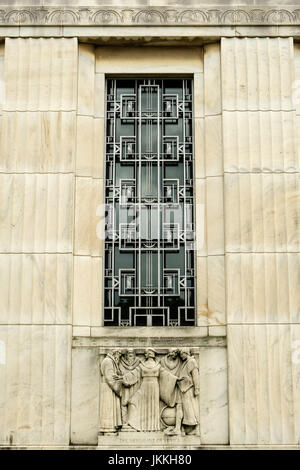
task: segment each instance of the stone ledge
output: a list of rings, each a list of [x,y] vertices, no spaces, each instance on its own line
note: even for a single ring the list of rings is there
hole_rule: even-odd
[[[94,327],[90,336],[73,336],[73,347],[116,347],[117,344],[120,347],[163,347],[174,346],[174,337],[177,346],[202,347],[226,347],[226,336],[207,336],[207,327],[176,327],[172,328],[140,327],[131,327],[127,328],[121,327]]]
[[[146,46],[200,46],[217,41],[223,37],[279,37],[293,37],[297,40],[300,40],[300,25],[244,25],[208,25],[210,24],[182,26],[176,24],[171,27],[162,24],[152,25],[82,25],[78,24],[64,26],[40,25],[4,25],[0,23],[0,41],[7,37],[14,38],[47,38],[78,37],[81,42],[87,42],[99,45],[124,46],[124,38],[131,45]]]
[[[207,331],[206,327],[175,327],[173,328],[167,327],[113,327],[107,326],[109,327],[96,327],[92,328],[92,336],[118,337],[129,337],[138,338],[142,337],[147,338],[166,338],[168,337],[173,338],[176,331],[176,336],[190,338],[194,337],[197,338],[205,336],[207,335],[202,333]]]
[[[202,444],[197,446],[192,446],[190,450],[258,450],[300,450],[300,445],[275,445],[270,444],[262,445],[204,445]],[[72,445],[68,446],[0,446],[0,451],[3,450],[101,450],[118,450],[119,447],[110,446],[105,449],[104,447],[99,447],[96,445]],[[171,446],[173,447],[164,447],[164,450],[186,450],[186,447]],[[132,451],[137,450],[146,450],[150,448],[144,447],[134,447],[136,448]],[[154,450],[158,448],[152,449]]]

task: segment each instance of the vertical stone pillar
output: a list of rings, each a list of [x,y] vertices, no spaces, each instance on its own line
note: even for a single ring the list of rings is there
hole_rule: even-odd
[[[298,324],[300,319],[299,300],[299,207],[299,128],[293,92],[295,73],[294,53],[299,57],[299,48],[294,49],[292,38],[223,38],[221,45],[223,126],[224,150],[226,286],[228,335],[229,377],[230,444],[292,444],[300,441],[299,418],[299,365],[294,359],[295,339],[300,340]]]
[[[73,336],[91,336],[93,329],[102,325],[103,319],[103,251],[104,229],[103,185],[104,167],[104,118],[105,114],[104,103],[105,93],[104,89],[105,85],[104,74],[96,74],[95,65],[95,47],[87,44],[79,44],[78,79],[78,94],[76,156],[75,224],[74,255],[73,332]],[[99,366],[98,349],[84,349],[83,354],[73,350],[72,392],[71,442],[75,444],[97,444],[99,416],[99,398],[97,393],[99,386]],[[84,400],[84,406],[77,405]]]
[[[0,167],[0,340],[5,349],[5,358],[0,365],[0,443],[15,445],[69,445],[70,397],[72,266],[73,240],[73,205],[76,119],[77,57],[77,39],[13,39],[7,38],[5,44],[4,78],[5,94],[1,118]],[[0,47],[0,65],[3,51]]]
[[[223,159],[222,136],[221,81],[220,44],[211,44],[203,47],[203,73],[194,73],[195,145],[196,204],[197,258],[197,308],[198,326],[206,327],[207,336],[226,336],[225,287],[224,264],[224,222],[223,199]],[[201,385],[200,402],[201,415],[200,419],[201,441],[204,445],[213,443],[228,444],[228,427],[227,388],[226,349],[208,347],[204,349],[200,357],[200,381]],[[219,364],[217,375],[213,365]],[[206,405],[214,402],[215,408]]]
[[[195,73],[195,157],[196,191],[197,248],[197,290],[198,326],[208,326],[208,334],[215,336],[226,336],[224,258],[224,225],[223,202],[223,168],[221,98],[221,77],[220,44],[215,44],[204,46],[204,67],[203,76]],[[202,101],[202,106],[198,103]]]
[[[77,132],[76,161],[75,231],[74,252],[74,303],[73,316],[74,334],[89,336],[91,327],[101,326],[102,322],[103,284],[102,286],[104,217],[103,200],[104,140],[104,74],[95,74],[95,51],[93,45],[79,44]]]

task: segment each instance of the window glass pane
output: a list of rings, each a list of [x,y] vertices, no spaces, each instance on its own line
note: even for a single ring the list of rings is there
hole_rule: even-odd
[[[105,197],[106,211],[105,264],[104,271],[104,326],[195,326],[194,208],[193,185],[192,82],[185,79],[148,79],[108,79],[107,84]]]

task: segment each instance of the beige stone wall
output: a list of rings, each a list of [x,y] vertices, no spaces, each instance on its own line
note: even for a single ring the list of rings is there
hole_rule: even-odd
[[[0,94],[5,84],[5,99],[0,102],[0,445],[69,445],[71,425],[73,442],[96,443],[97,423],[95,416],[89,421],[85,409],[91,415],[97,406],[98,369],[96,353],[88,350],[81,357],[76,350],[71,354],[72,336],[95,338],[102,334],[103,244],[96,234],[101,227],[104,186],[104,120],[105,74],[126,73],[188,74],[194,77],[195,110],[195,184],[197,232],[197,335],[202,338],[228,335],[229,439],[226,397],[227,381],[225,348],[203,348],[200,373],[203,385],[201,399],[201,443],[207,444],[259,444],[295,444],[300,442],[300,362],[298,353],[300,336],[299,171],[300,99],[295,99],[295,80],[300,82],[300,47],[290,37],[280,38],[226,38],[201,47],[106,47],[80,43],[74,38],[7,38],[5,44],[0,44]],[[72,361],[80,366],[72,370]]]
[[[226,282],[227,304],[230,423],[230,440],[232,444],[294,444],[300,442],[300,366],[295,350],[300,333],[299,286],[300,275],[299,236],[300,210],[299,151],[299,118],[296,112],[296,103],[293,99],[295,74],[295,63],[299,64],[299,46],[293,44],[293,38],[245,38],[241,39],[223,39],[221,43],[224,156]]]
[[[5,84],[5,99],[1,110],[0,185],[0,340],[5,345],[6,357],[0,367],[0,441],[1,445],[12,444],[65,445],[69,442],[72,313],[74,188],[77,92],[77,39],[12,39],[6,38],[4,68],[0,66],[1,79]],[[0,46],[1,64],[4,48]]]

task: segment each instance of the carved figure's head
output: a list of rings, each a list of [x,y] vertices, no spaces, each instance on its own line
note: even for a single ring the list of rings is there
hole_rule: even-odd
[[[185,347],[180,349],[180,356],[183,361],[185,361],[190,355],[190,349]]]
[[[112,351],[112,355],[117,363],[119,362],[121,355],[121,351],[119,349],[115,349]]]
[[[171,348],[168,350],[168,354],[167,354],[170,359],[174,359],[178,356],[178,352],[179,352],[177,348]]]
[[[136,354],[134,349],[127,349],[125,353],[126,360],[127,360],[129,364],[133,364],[136,358]]]
[[[147,348],[145,352],[145,356],[147,359],[150,358],[155,358],[156,352],[153,348]]]

